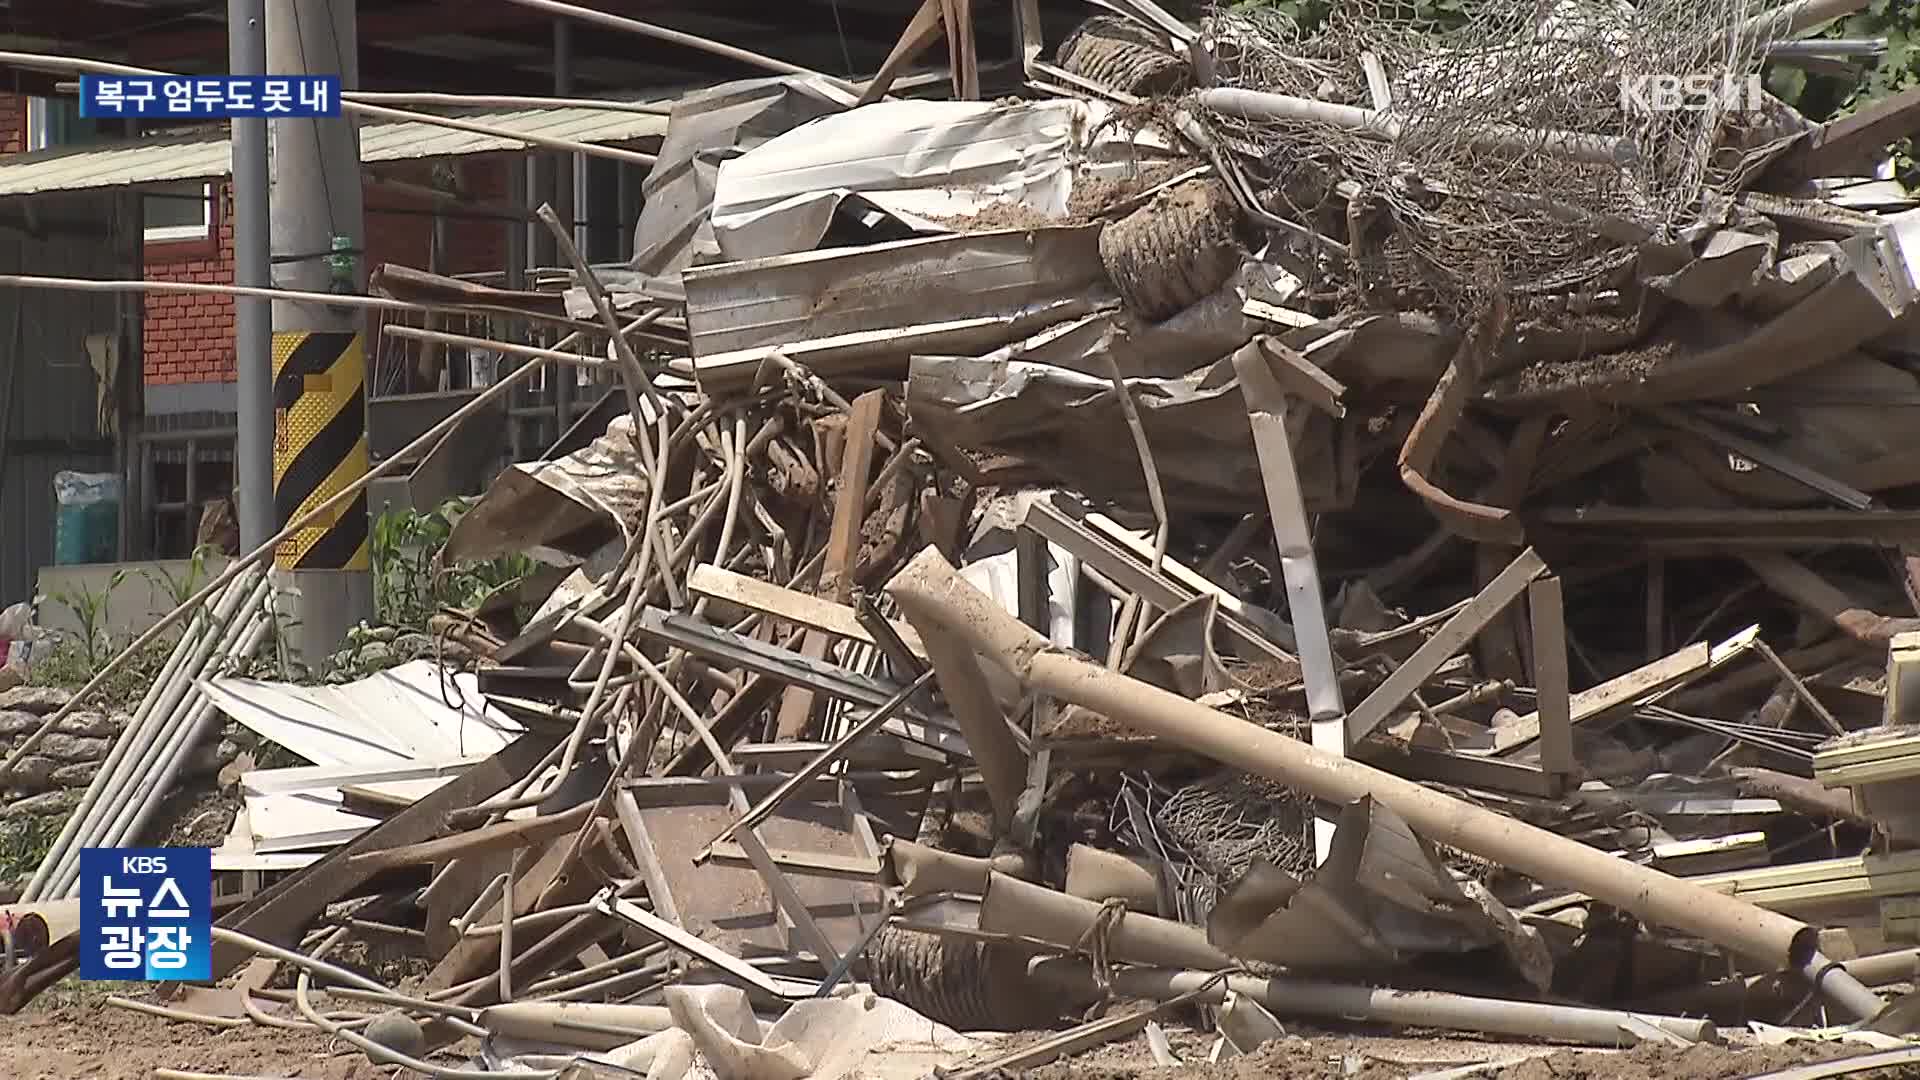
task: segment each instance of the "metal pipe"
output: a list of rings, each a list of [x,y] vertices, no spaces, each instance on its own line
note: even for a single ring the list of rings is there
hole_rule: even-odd
[[[471,924],[494,900],[498,891],[507,883],[508,875],[503,873],[494,877],[483,889],[464,913],[450,921],[451,928],[457,934],[464,935]],[[510,898],[505,906],[511,906]]]
[[[122,803],[151,765],[151,750],[181,722],[178,710],[218,646],[222,645],[246,599],[257,594],[265,578],[257,574],[223,593],[204,634],[190,643],[183,639],[179,648],[185,655],[181,665],[139,730],[129,728],[116,743],[116,750],[126,747],[110,773],[104,766],[96,785],[90,785],[87,796],[72,817],[77,823],[72,839],[62,849],[59,860],[49,864],[49,873],[41,883],[41,893],[49,897],[65,896],[77,874],[81,848],[100,845],[98,838],[112,823],[114,815],[124,815],[131,809]]]
[[[849,82],[791,63],[709,39],[629,18],[554,0],[510,0],[522,6],[605,26],[700,50],[747,65],[779,73],[808,76],[820,79],[844,91],[857,95],[860,89]]]
[[[349,91],[341,94],[342,100],[387,105],[433,105],[474,108],[533,109],[579,109],[667,116],[671,113],[672,105],[643,102],[623,102],[589,98],[425,92],[383,92]]]
[[[182,635],[182,641],[171,650],[159,676],[143,698],[132,719],[114,743],[93,782],[89,784],[81,802],[68,816],[57,839],[42,859],[22,897],[29,903],[39,899],[48,877],[64,857],[66,852],[129,751],[134,732],[144,726],[159,701],[170,689],[191,650],[184,645],[187,640],[208,632],[208,609],[198,610]],[[216,607],[224,596],[215,600]]]
[[[478,1022],[496,1035],[530,1040],[561,1041],[595,1050],[607,1050],[675,1026],[669,1009],[664,1006],[607,1004],[586,1002],[564,1003],[525,1002],[490,1006],[479,1013]],[[587,1033],[596,1037],[584,1039],[568,1038],[560,1033],[568,1030]]]
[[[518,876],[525,848],[516,848],[510,857],[509,868],[503,876],[501,891],[502,901],[500,905],[502,920],[499,926],[499,981],[500,1001],[512,1002],[511,968],[514,957],[514,886]]]
[[[393,1064],[447,1080],[557,1080],[563,1070],[528,1071],[524,1070],[469,1070],[444,1067],[403,1054],[330,1021],[314,1009],[308,997],[311,975],[310,971],[303,969],[296,982],[294,1003],[309,1021],[330,1035],[344,1040],[367,1054],[371,1060],[383,1064]]]
[[[1100,919],[1104,905],[994,872],[981,899],[979,926],[984,932],[1011,934],[1068,947],[1085,939]],[[1186,969],[1221,970],[1238,966],[1237,960],[1210,943],[1203,928],[1155,916],[1129,913],[1112,924],[1108,948],[1115,961]]]
[[[554,922],[561,922],[595,910],[591,903],[579,903],[531,911],[501,922],[469,925],[462,935],[469,938],[483,938],[499,936],[507,932],[509,926],[515,931],[525,931]]]
[[[262,288],[214,283],[117,279],[96,279],[34,275],[0,274],[0,285],[23,288],[44,288],[79,292],[124,293],[166,292],[241,297],[260,297],[270,300],[301,301],[339,306],[406,312],[449,312],[500,311],[518,317],[580,329],[588,326],[576,320],[534,311],[498,308],[487,305],[431,304],[370,295],[343,293],[321,293],[276,287]]]
[[[142,789],[153,792],[151,797],[140,799],[132,813],[111,824],[102,846],[113,847],[124,846],[137,837],[157,812],[166,792],[170,791],[194,753],[196,745],[209,729],[209,723],[217,714],[217,708],[196,686],[191,697],[181,705],[188,718],[177,725],[171,742],[165,746],[160,757],[161,765],[142,779]],[[263,644],[271,628],[271,621],[262,613],[246,623],[237,642],[226,642],[224,656],[238,657],[249,656]],[[269,587],[263,583],[255,592],[256,602],[265,603]]]
[[[1404,131],[1402,121],[1389,112],[1320,101],[1314,99],[1236,88],[1216,88],[1199,91],[1198,104],[1221,114],[1259,121],[1287,121],[1325,125],[1387,141],[1399,139]],[[1639,148],[1629,140],[1580,132],[1490,124],[1475,131],[1471,140],[1480,149],[1513,152],[1547,152],[1576,161],[1625,167],[1639,158]]]
[[[1287,977],[1261,978],[1249,975],[1228,975],[1223,984],[1199,994],[1198,1002],[1222,1004],[1229,990],[1260,1002],[1277,1014],[1366,1020],[1406,1026],[1440,1028],[1607,1046],[1631,1045],[1639,1041],[1627,1025],[1633,1021],[1648,1023],[1691,1042],[1718,1041],[1717,1029],[1711,1021],[1601,1009],[1479,997],[1431,991],[1406,991]],[[1217,973],[1132,967],[1112,972],[1113,993],[1127,999],[1166,1000],[1202,989]],[[1097,997],[1099,993],[1085,961],[1047,958],[1030,966],[1030,975],[1063,992]]]
[[[464,131],[528,144],[588,154],[650,167],[656,162],[657,156],[509,129],[472,121],[398,109],[357,100],[342,94],[341,111],[388,118]],[[164,78],[180,78],[179,74],[90,59],[49,54],[0,50],[0,62],[41,69]]]
[[[496,403],[545,364],[527,364],[501,379],[394,454],[380,461],[354,482],[291,521],[267,541],[231,563],[219,576],[165,615],[84,684],[65,704],[53,712],[0,763],[0,777],[2,781],[58,724],[84,704],[93,693],[182,618],[274,552],[278,544],[318,519],[352,500],[376,480],[407,465],[418,454],[433,447],[451,431]],[[665,308],[654,308],[626,327],[628,332],[648,325],[665,314]],[[577,334],[562,340],[561,345],[570,344]]]
[[[191,755],[197,736],[215,709],[195,683],[213,663],[243,652],[250,656],[264,640],[270,623],[260,609],[269,594],[270,584],[263,576],[252,588],[239,612],[225,624],[219,646],[188,682],[168,721],[164,737],[148,744],[145,755],[117,791],[105,796],[91,833],[82,833],[82,840],[50,882],[50,895],[72,897],[78,885],[79,848],[121,846],[147,824]],[[132,792],[145,792],[148,797],[130,799]]]
[[[595,1000],[625,991],[630,984],[641,983],[644,988],[663,981],[671,981],[670,973],[672,966],[670,962],[660,961],[635,970],[608,975],[574,987],[540,994],[538,1000],[545,1002],[559,1003],[588,999]]]
[[[1752,16],[1742,25],[1743,36],[1766,39],[1791,38],[1823,23],[1858,12],[1868,6],[1870,0],[1795,0],[1778,8]]]
[[[235,300],[235,359],[237,383],[236,504],[243,547],[259,544],[274,532],[273,455],[275,417],[270,310],[264,298],[249,296]],[[235,118],[230,121],[233,220],[234,284],[242,287],[271,288],[270,249],[267,221],[269,184],[266,121],[262,118]],[[264,75],[266,68],[264,0],[227,0],[230,71],[236,75]]]
[[[390,323],[381,328],[386,335],[398,338],[464,346],[519,356],[535,357],[575,366],[599,369],[613,366],[605,358],[538,347],[523,345],[443,331],[425,329]]]
[[[886,589],[916,623],[947,630],[1005,668],[1023,686],[1078,705],[1207,756],[1344,806],[1366,797],[1377,799],[1429,840],[1478,855],[1539,880],[1584,892],[1657,925],[1681,929],[1769,965],[1798,967],[1821,962],[1814,927],[1643,866],[1625,862],[1599,850],[1349,759],[1333,757],[1284,734],[1270,731],[1127,676],[1109,672],[1061,652],[959,576],[936,549],[927,548],[906,565]],[[1820,985],[1831,1001],[1850,1011],[1862,1011],[1878,999],[1843,971],[1828,972]]]
[[[525,987],[529,997],[570,989],[611,974],[617,974],[637,964],[651,965],[655,958],[664,956],[668,951],[667,945],[655,943],[585,967],[580,970],[540,980]]]

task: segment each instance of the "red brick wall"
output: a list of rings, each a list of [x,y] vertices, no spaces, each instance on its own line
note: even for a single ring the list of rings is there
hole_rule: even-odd
[[[158,292],[147,296],[144,322],[146,383],[231,382],[235,377],[233,304],[229,297]],[[370,184],[364,195],[367,214],[367,267],[390,261],[424,269],[428,263],[433,229],[432,200]],[[151,280],[231,283],[234,278],[230,189],[220,184],[212,239],[150,243],[146,248],[146,277]],[[496,221],[457,220],[452,223],[447,274],[458,274],[500,269],[505,255],[505,223]],[[463,184],[474,198],[502,199],[508,187],[507,154],[468,158],[462,165]],[[431,181],[431,163],[410,162],[381,166],[382,175],[425,185]],[[414,213],[380,213],[380,208],[419,211]]]
[[[25,147],[27,98],[13,94],[0,94],[0,155],[21,152]]]
[[[148,293],[145,300],[144,339],[145,381],[150,384],[233,381],[234,377],[234,309],[231,297],[212,294]],[[233,280],[232,217],[228,184],[216,186],[210,238],[148,243],[145,248],[145,275],[148,280],[231,284]]]
[[[151,293],[146,296],[144,326],[145,380],[148,384],[226,382],[234,380],[234,311],[231,297],[178,293]],[[367,209],[367,268],[390,262],[427,268],[433,234],[432,200],[370,184],[364,196]],[[228,284],[233,281],[232,219],[229,187],[216,184],[212,234],[206,239],[149,243],[145,251],[145,276],[150,280]],[[500,220],[456,219],[451,224],[448,260],[441,272],[459,274],[498,270],[504,266],[506,224]],[[509,189],[509,169],[519,161],[516,155],[492,154],[464,158],[459,165],[463,189],[476,199],[503,201]],[[27,97],[0,92],[0,154],[19,153],[25,148]],[[420,185],[432,185],[433,162],[394,162],[378,166],[382,175]],[[411,211],[406,213],[380,213],[382,209]]]

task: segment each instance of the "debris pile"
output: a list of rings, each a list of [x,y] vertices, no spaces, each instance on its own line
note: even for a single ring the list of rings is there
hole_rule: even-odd
[[[503,605],[443,621],[446,652],[364,682],[313,689],[210,678],[192,696],[314,763],[247,774],[233,857],[284,853],[304,867],[223,916],[214,965],[249,1017],[334,1030],[375,1058],[425,1069],[433,1047],[479,1035],[474,1067],[518,1075],[680,1075],[698,1057],[723,1076],[1018,1070],[1143,1032],[1165,1062],[1164,1020],[1217,1029],[1214,1057],[1249,1054],[1293,1024],[1362,1021],[1601,1047],[1718,1042],[1738,1027],[1853,1025],[1855,1039],[1900,1048],[1907,1012],[1876,988],[1913,984],[1920,937],[1920,822],[1904,784],[1920,763],[1920,472],[1903,411],[1920,401],[1920,209],[1874,170],[1889,140],[1920,125],[1912,93],[1815,125],[1745,79],[1830,3],[1508,4],[1444,33],[1343,4],[1320,32],[1236,9],[1191,27],[1133,0],[1047,51],[1027,37],[1027,97],[978,101],[979,70],[956,44],[956,100],[886,99],[900,62],[938,38],[942,6],[930,2],[863,98],[824,78],[790,74],[702,89],[675,102],[628,266],[588,266],[551,210],[540,212],[570,263],[548,289],[510,292],[386,266],[376,290],[530,321],[539,333],[490,341],[392,324],[387,333],[528,361],[591,370],[614,387],[549,459],[511,466],[452,531],[449,562],[528,552],[550,569]],[[400,991],[319,957],[359,933],[406,939],[425,963]],[[1625,89],[1676,72],[1708,78],[1709,100],[1668,111]],[[1061,1028],[1061,1033],[995,1048],[981,1032]],[[356,1019],[339,1021],[309,1000],[315,982]],[[291,994],[267,985],[278,961],[300,970]]]

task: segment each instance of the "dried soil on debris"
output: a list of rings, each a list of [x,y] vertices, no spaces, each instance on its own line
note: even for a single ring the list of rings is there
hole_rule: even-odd
[[[989,204],[973,215],[934,218],[959,231],[968,233],[1017,229],[1031,229],[1090,224],[1124,203],[1187,168],[1186,164],[1165,162],[1144,165],[1134,175],[1100,178],[1078,177],[1068,198],[1067,215],[1062,218],[1051,218],[1016,200],[1004,200]]]

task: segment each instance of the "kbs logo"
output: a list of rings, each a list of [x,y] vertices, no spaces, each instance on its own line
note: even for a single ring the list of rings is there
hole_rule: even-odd
[[[83,980],[201,980],[210,978],[211,904],[211,854],[208,848],[123,849],[86,848],[81,851],[81,976]]]
[[[1722,75],[1659,75],[1623,77],[1620,84],[1621,108],[1631,112],[1707,111],[1718,108],[1734,111],[1753,111],[1761,109],[1766,99],[1762,78],[1758,73],[1742,76],[1729,73]]]

